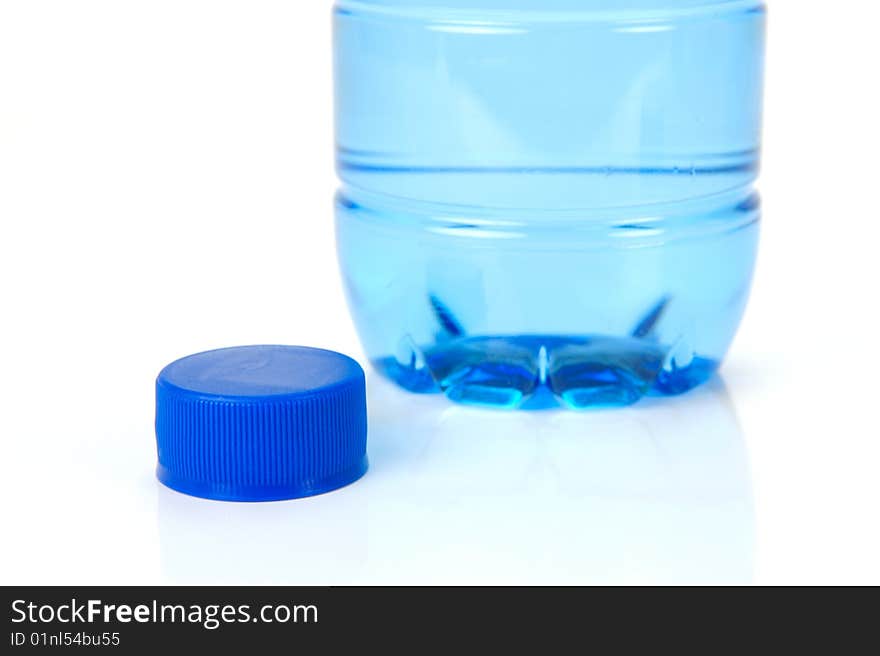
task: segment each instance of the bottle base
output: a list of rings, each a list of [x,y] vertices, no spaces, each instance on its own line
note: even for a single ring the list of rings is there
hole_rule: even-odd
[[[561,406],[579,410],[629,406],[648,396],[668,396],[682,394],[709,380],[718,369],[719,363],[712,359],[695,356],[683,365],[669,355],[676,350],[646,339],[597,336],[526,336],[469,337],[450,341],[422,350],[410,342],[406,352],[374,360],[373,365],[380,373],[408,391],[416,393],[443,393],[452,401],[464,404],[503,409],[540,409]]]

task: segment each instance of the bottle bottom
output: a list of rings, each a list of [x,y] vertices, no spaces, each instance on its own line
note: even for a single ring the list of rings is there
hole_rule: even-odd
[[[409,352],[374,360],[373,365],[383,375],[409,391],[417,393],[443,393],[452,401],[472,405],[514,409],[539,409],[562,406],[577,410],[628,406],[648,395],[666,396],[682,394],[709,380],[720,364],[712,359],[695,356],[683,367],[670,355],[675,350],[644,339],[594,336],[577,337],[520,335],[463,338],[422,350],[410,343]]]
[[[354,321],[368,357],[381,373],[412,392],[442,392],[455,402],[503,408],[538,408],[558,405],[579,409],[630,405],[647,395],[680,395],[711,378],[734,338],[748,298],[757,249],[760,213],[758,197],[747,188],[729,194],[665,206],[649,206],[596,212],[575,210],[566,214],[406,203],[345,192],[337,199],[337,233],[342,277]]]

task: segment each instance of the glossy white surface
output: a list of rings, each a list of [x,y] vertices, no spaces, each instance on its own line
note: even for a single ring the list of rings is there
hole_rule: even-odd
[[[0,445],[2,449],[0,583],[744,583],[880,583],[880,419],[877,415],[879,224],[876,183],[880,104],[873,88],[880,48],[874,32],[880,9],[860,0],[841,0],[832,10],[847,18],[831,28],[828,3],[771,1],[764,175],[765,219],[761,258],[751,307],[720,381],[687,397],[607,413],[496,413],[448,405],[442,398],[409,396],[371,376],[370,472],[361,482],[333,494],[289,503],[246,505],[199,501],[164,489],[154,480],[153,379],[165,363],[193,351],[246,343],[302,343],[360,354],[342,296],[334,254],[329,2],[159,0],[150,3],[56,2],[0,4],[0,268],[3,317],[0,327]]]

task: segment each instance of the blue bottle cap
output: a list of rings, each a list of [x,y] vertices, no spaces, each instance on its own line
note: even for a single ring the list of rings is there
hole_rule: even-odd
[[[156,432],[158,452],[157,477],[168,487],[193,496],[230,501],[271,501],[311,496],[342,487],[360,478],[367,470],[366,447],[367,425],[364,372],[357,362],[342,354],[314,348],[282,346],[252,346],[215,350],[186,357],[165,367],[156,381]]]

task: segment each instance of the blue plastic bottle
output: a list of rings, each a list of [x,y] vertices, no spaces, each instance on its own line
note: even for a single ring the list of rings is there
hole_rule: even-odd
[[[342,186],[337,198],[338,248],[350,306],[367,354],[379,371],[413,392],[443,391],[454,401],[504,407],[539,407],[558,402],[576,408],[629,404],[649,393],[677,395],[711,378],[734,337],[748,297],[758,240],[759,200],[753,187],[759,164],[765,11],[761,0],[338,0],[334,13],[338,167]]]

